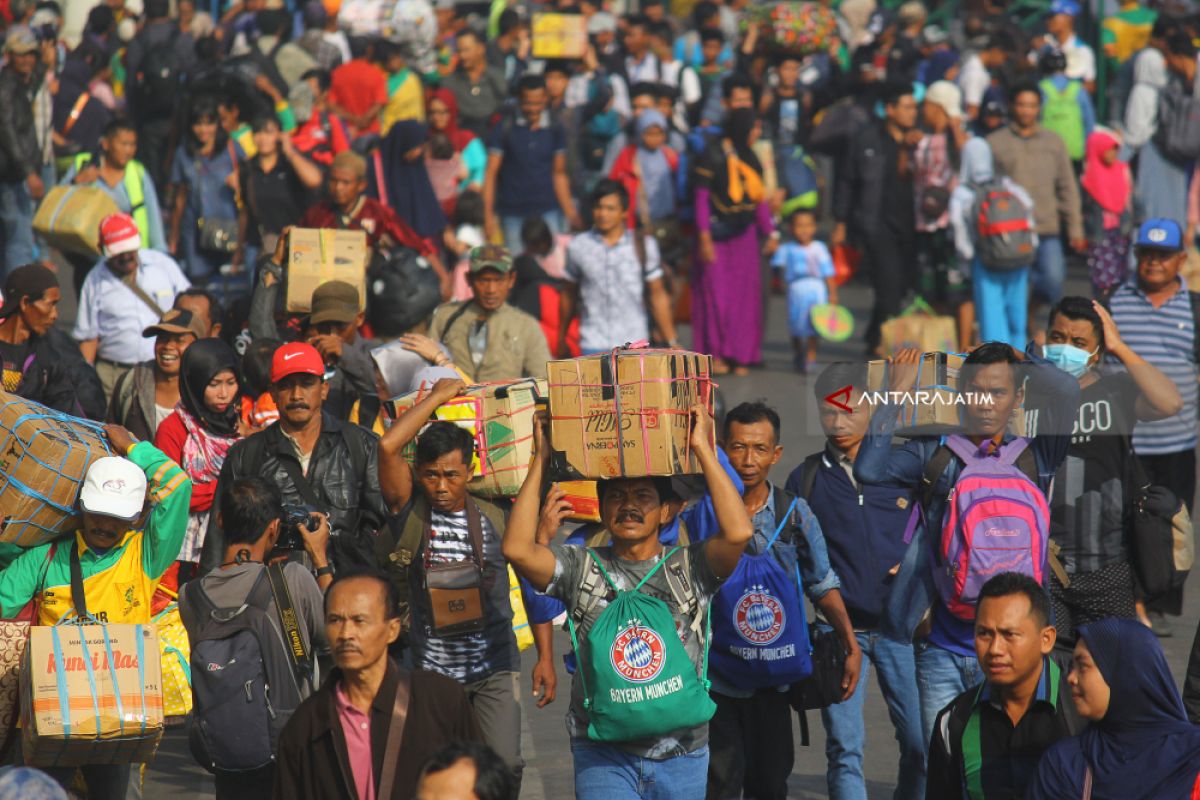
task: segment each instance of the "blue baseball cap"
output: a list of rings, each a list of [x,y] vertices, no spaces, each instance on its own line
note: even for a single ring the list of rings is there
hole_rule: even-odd
[[[1147,248],[1175,252],[1184,250],[1183,237],[1180,225],[1174,220],[1166,218],[1152,218],[1143,222],[1138,229],[1134,243],[1135,248]]]
[[[1079,16],[1081,9],[1079,3],[1074,0],[1053,0],[1048,9],[1048,13],[1052,15],[1061,14],[1065,14],[1074,17]]]

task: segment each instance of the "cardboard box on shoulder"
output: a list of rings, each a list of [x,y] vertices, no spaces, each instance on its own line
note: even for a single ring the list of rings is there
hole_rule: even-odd
[[[940,352],[927,352],[922,354],[917,369],[916,383],[911,390],[901,393],[890,392],[888,381],[888,363],[882,359],[868,362],[867,389],[868,395],[863,402],[873,414],[886,405],[902,404],[896,435],[910,437],[942,434],[956,431],[961,427],[959,413],[963,405],[957,387],[964,356],[960,354]]]
[[[546,381],[525,379],[506,384],[489,384],[467,387],[460,396],[441,406],[435,412],[435,419],[455,422],[469,431],[476,440],[476,453],[473,462],[473,477],[468,485],[469,491],[483,497],[511,497],[517,494],[527,475],[533,452],[533,419],[537,404],[546,397]],[[389,401],[388,410],[394,420],[429,394],[429,388],[423,388]],[[416,445],[411,441],[402,454],[411,465],[415,462]]]
[[[682,350],[622,349],[615,352],[548,362],[550,429],[553,471],[563,479],[600,479],[618,477],[664,476],[700,473],[700,465],[690,448],[690,407],[703,402],[711,412],[713,403],[711,356]]]
[[[152,761],[163,732],[161,671],[156,626],[127,624],[89,625],[32,626],[22,663],[21,698],[22,747],[25,763],[39,767],[135,763]]]
[[[33,228],[49,245],[64,252],[97,258],[102,254],[99,242],[99,227],[102,220],[111,214],[119,213],[119,209],[111,197],[102,189],[93,186],[71,185],[51,187],[38,207],[33,222]]]
[[[366,232],[358,230],[311,229],[293,228],[289,233],[287,270],[285,275],[286,293],[286,312],[291,313],[305,313],[311,311],[311,297],[314,290],[323,283],[333,280],[345,281],[359,289],[361,310],[366,308],[366,274],[371,252],[367,245]]]
[[[536,59],[575,59],[585,57],[588,45],[588,40],[586,28],[586,18],[579,14],[535,13],[532,17],[531,31],[532,45],[532,57]]]
[[[31,548],[78,528],[76,502],[87,470],[93,462],[112,453],[100,424],[59,413],[29,400],[0,392],[0,513],[5,518],[0,541]]]

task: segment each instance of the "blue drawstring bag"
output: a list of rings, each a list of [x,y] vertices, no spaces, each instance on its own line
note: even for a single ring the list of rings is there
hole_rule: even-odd
[[[754,689],[784,686],[807,678],[812,673],[811,650],[806,617],[799,595],[800,579],[794,556],[794,545],[776,544],[782,531],[789,523],[798,500],[794,499],[762,554],[743,554],[733,572],[713,598],[710,668],[724,681],[740,689]],[[796,575],[782,565],[781,560],[790,563]],[[773,551],[777,548],[789,550],[778,557]]]

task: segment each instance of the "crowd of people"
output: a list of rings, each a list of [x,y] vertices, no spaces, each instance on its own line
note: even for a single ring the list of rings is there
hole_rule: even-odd
[[[191,0],[108,0],[92,8],[78,41],[66,42],[56,0],[0,1],[0,220],[3,224],[2,390],[105,425],[114,455],[91,466],[78,503],[83,522],[72,547],[0,545],[0,617],[14,618],[34,599],[38,624],[53,625],[82,609],[110,623],[151,621],[161,588],[175,594],[190,642],[208,654],[229,636],[217,611],[252,608],[270,697],[232,714],[194,677],[193,750],[223,798],[517,798],[523,780],[521,665],[510,583],[517,581],[537,657],[531,679],[539,709],[555,701],[563,665],[572,678],[560,756],[571,753],[578,798],[785,798],[794,763],[793,711],[821,709],[829,797],[865,799],[865,706],[871,668],[896,735],[896,798],[1200,798],[1200,637],[1180,693],[1158,639],[1191,632],[1182,614],[1196,476],[1200,295],[1189,291],[1200,212],[1200,18],[1180,6],[1125,2],[1108,18],[1072,0],[1054,0],[1023,21],[997,0],[968,0],[948,8],[854,0],[805,5],[820,44],[797,50],[748,0],[512,3],[237,0],[212,15]],[[647,342],[711,355],[714,374],[744,376],[763,362],[766,295],[785,294],[794,370],[811,376],[812,398],[690,409],[688,445],[704,481],[624,477],[598,481],[599,522],[581,525],[552,472],[543,419],[534,422],[535,455],[515,500],[469,493],[476,442],[462,427],[429,419],[468,385],[547,377],[547,361]],[[918,305],[953,322],[963,406],[957,434],[907,437],[899,403],[862,413],[869,389],[917,389],[921,350],[885,337],[889,321]],[[371,255],[363,284],[326,280],[295,313],[288,278],[293,229],[362,230]],[[97,226],[98,257],[56,248],[32,220],[54,187],[97,187],[118,207]],[[880,387],[865,363],[828,363],[817,314],[855,274],[873,297],[861,347],[890,364]],[[587,40],[579,58],[539,57],[534,12],[580,16]],[[134,797],[141,780],[128,763],[81,767],[89,798]],[[812,454],[784,454],[782,431],[815,405],[826,442]],[[1032,544],[970,550],[970,526]],[[0,782],[30,792],[44,776],[18,767]],[[1065,293],[1068,266],[1089,276],[1089,297]],[[421,388],[421,401],[393,419],[388,400]],[[555,654],[554,626],[566,624],[573,652]],[[57,319],[66,297],[77,310],[69,332]],[[70,788],[76,770],[54,767],[49,777]],[[639,625],[660,614],[669,636]]]

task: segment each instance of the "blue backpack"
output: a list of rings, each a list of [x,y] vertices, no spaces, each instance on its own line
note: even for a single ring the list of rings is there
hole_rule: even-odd
[[[801,584],[794,543],[778,541],[783,530],[792,522],[798,498],[793,498],[777,529],[761,554],[743,554],[734,570],[712,600],[710,666],[722,679],[738,688],[747,690],[783,686],[803,680],[812,673],[811,648],[806,617],[799,591]],[[781,506],[786,494],[776,493],[776,507]]]

